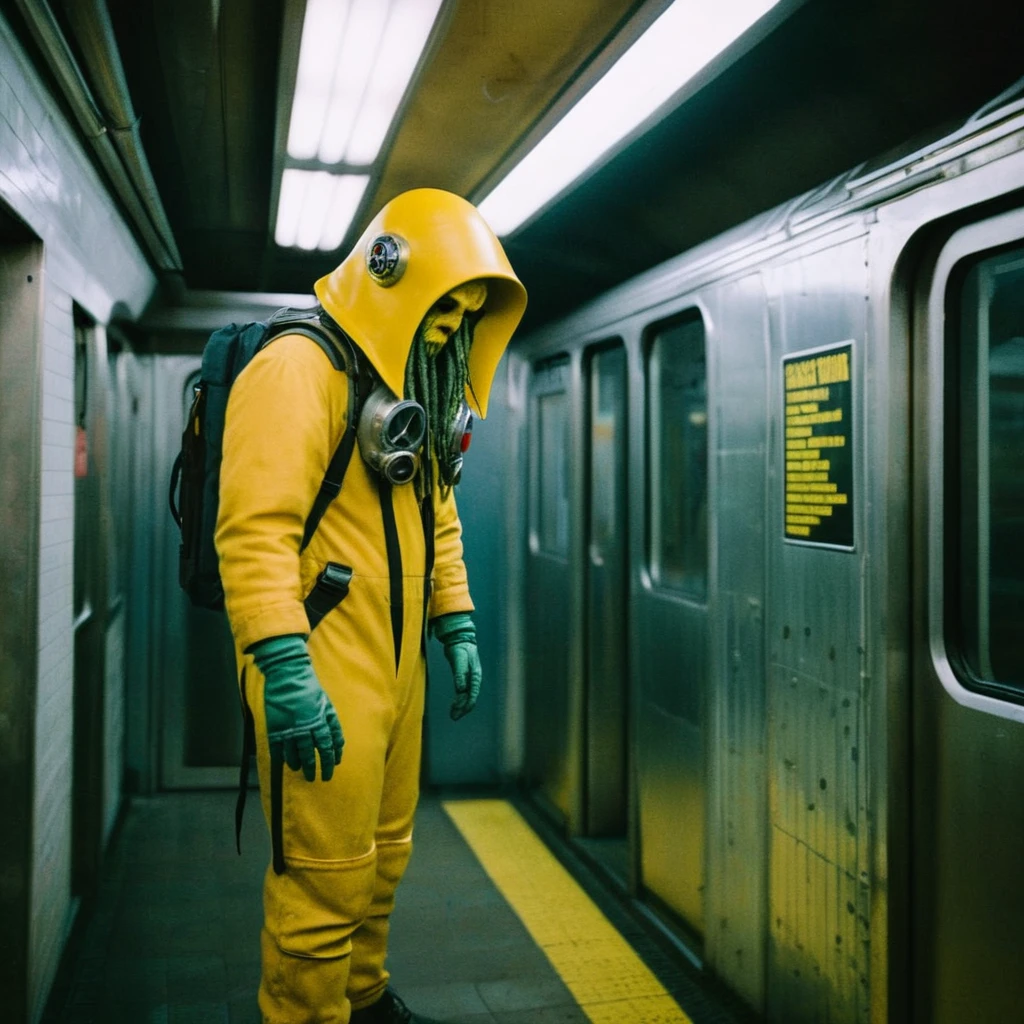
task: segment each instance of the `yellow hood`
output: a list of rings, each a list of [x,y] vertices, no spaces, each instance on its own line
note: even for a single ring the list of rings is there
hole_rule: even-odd
[[[363,351],[388,387],[397,395],[404,398],[405,367],[417,328],[430,307],[451,289],[471,280],[484,280],[489,288],[483,317],[476,326],[469,358],[467,400],[476,414],[485,417],[495,370],[526,308],[526,294],[498,240],[474,206],[457,195],[438,189],[415,189],[398,195],[380,210],[346,259],[332,272],[315,283],[315,292],[322,305]],[[367,255],[381,235],[395,239],[404,257],[395,269],[378,280],[368,270]]]

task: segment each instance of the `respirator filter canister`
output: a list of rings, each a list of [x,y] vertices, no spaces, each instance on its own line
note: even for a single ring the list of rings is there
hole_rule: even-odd
[[[399,399],[382,384],[374,390],[364,404],[357,429],[357,438],[362,458],[372,468],[393,485],[405,484],[413,480],[419,467],[420,455],[426,432],[426,414],[422,406],[412,401]]]

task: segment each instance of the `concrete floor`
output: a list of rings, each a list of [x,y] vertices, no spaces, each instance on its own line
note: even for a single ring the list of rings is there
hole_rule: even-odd
[[[261,882],[270,852],[257,796],[249,798],[239,858],[234,849],[234,793],[225,792],[166,794],[132,802],[106,861],[98,897],[83,913],[41,1024],[261,1024],[255,998],[259,980],[259,932],[262,918]],[[417,816],[414,857],[398,892],[388,964],[394,988],[413,1010],[457,1024],[575,1024],[588,1020],[550,963],[497,890],[434,796],[422,800]],[[666,957],[618,907],[601,907],[696,1023],[737,1021],[707,994],[697,980]]]
[[[105,865],[100,893],[51,999],[43,1024],[260,1024],[255,998],[259,980],[259,931],[262,918],[261,881],[270,851],[257,798],[248,801],[240,858],[234,850],[232,793],[189,793],[134,800]],[[416,849],[399,892],[388,964],[395,988],[412,1009],[463,1024],[574,1024],[588,1019],[492,884],[435,799],[424,799],[417,816]]]

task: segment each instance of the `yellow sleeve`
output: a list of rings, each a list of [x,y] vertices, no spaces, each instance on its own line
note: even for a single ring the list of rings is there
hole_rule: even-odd
[[[345,372],[335,370],[325,353],[310,339],[295,334],[277,338],[254,358],[231,387],[226,414],[217,527],[215,537],[228,616],[237,643],[242,651],[263,638],[286,634],[308,634],[309,627],[301,597],[300,548],[306,520],[347,420],[348,382]]]
[[[456,505],[454,488],[449,491],[447,498],[441,500],[439,487],[434,488],[435,536],[435,557],[432,593],[428,613],[430,619],[453,612],[470,612],[475,609],[470,596],[466,569],[463,559],[462,529]]]

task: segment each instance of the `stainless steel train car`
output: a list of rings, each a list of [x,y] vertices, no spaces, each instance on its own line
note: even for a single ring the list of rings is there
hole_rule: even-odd
[[[540,804],[612,879],[675,932],[681,944],[770,1022],[1024,1020],[1024,481],[1024,100],[1017,91],[932,145],[850,172],[617,288],[519,344],[509,379],[521,453],[521,485],[510,505],[519,600],[508,628],[522,645],[523,777]]]

